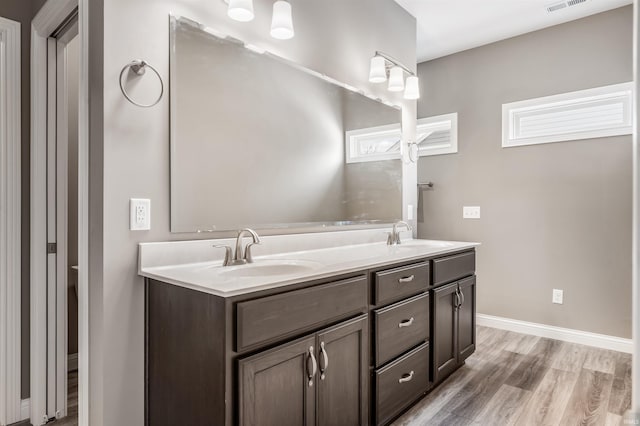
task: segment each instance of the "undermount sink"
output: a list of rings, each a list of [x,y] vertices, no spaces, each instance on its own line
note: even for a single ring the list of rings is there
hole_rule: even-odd
[[[295,274],[308,272],[320,268],[322,264],[310,261],[288,260],[258,260],[254,263],[223,268],[219,273],[220,276],[229,277],[236,277],[240,278],[245,277],[274,276]]]

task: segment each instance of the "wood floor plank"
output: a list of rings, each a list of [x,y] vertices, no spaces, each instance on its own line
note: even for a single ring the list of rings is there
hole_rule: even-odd
[[[540,357],[545,364],[551,366],[553,363],[558,353],[566,343],[556,340],[545,338],[541,338],[533,347],[529,354],[531,356],[535,356]]]
[[[616,352],[598,348],[588,347],[587,355],[583,366],[584,368],[610,374],[614,374],[617,355]]]
[[[523,359],[511,374],[510,374],[505,383],[508,385],[518,388],[531,391],[536,388],[548,371],[549,367],[545,362],[543,357],[527,355],[523,355]]]
[[[528,335],[517,333],[510,333],[507,339],[507,343],[504,348],[504,350],[519,353],[524,355],[528,355],[534,347],[539,341],[540,337],[536,336]]]
[[[631,372],[632,358],[630,354],[618,353],[616,357],[614,376],[608,409],[609,412],[617,415],[622,416],[631,408],[631,395],[632,391]]]
[[[522,414],[518,420],[518,424],[524,426],[545,426],[558,425],[566,407],[578,377],[578,373],[576,373],[553,369],[549,369],[546,374],[533,393],[523,410]]]
[[[606,420],[608,406],[614,375],[597,371],[582,368],[562,418],[559,424],[566,425],[603,425]]]
[[[484,369],[480,371],[447,402],[443,407],[444,410],[469,419],[474,419],[480,414],[484,407],[504,383],[511,373],[518,365],[524,356],[522,355],[507,351],[503,351],[491,362],[486,362]]]
[[[622,416],[610,413],[607,413],[607,414],[604,426],[621,426],[623,423],[623,418]]]
[[[580,372],[584,364],[587,353],[590,353],[590,348],[586,346],[570,343],[565,343],[556,354],[553,358],[553,361],[550,367],[560,370],[575,372]]]
[[[479,424],[486,425],[498,425],[505,426],[516,425],[519,418],[528,400],[531,398],[532,392],[511,386],[505,384],[501,386],[492,398],[485,406],[483,410],[475,419]]]

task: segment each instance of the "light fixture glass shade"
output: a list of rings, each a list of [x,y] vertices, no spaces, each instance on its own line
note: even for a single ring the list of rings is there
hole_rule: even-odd
[[[404,77],[402,68],[398,66],[391,67],[389,78],[388,90],[392,92],[398,92],[404,90]]]
[[[406,80],[404,98],[410,100],[415,100],[419,99],[420,95],[419,86],[419,80],[417,76],[409,76]]]
[[[274,3],[272,21],[270,34],[274,38],[284,40],[294,38],[294,31],[292,17],[292,10],[289,2],[283,0],[279,0]]]
[[[381,83],[387,81],[386,68],[386,62],[384,58],[380,56],[375,56],[371,59],[370,66],[370,70],[369,81],[373,83]]]
[[[253,0],[229,0],[228,8],[227,13],[229,17],[237,21],[244,22],[248,22],[254,19]]]

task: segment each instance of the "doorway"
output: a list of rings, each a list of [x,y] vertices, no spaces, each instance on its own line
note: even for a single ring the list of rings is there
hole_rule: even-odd
[[[51,29],[33,43],[32,60],[34,79],[31,84],[45,83],[36,87],[35,94],[43,95],[32,101],[33,114],[32,177],[32,285],[31,424],[39,425],[55,421],[56,424],[78,425],[78,252],[78,157],[80,65],[80,49],[78,33],[78,6],[67,3],[71,8],[59,10],[57,20],[49,23]]]

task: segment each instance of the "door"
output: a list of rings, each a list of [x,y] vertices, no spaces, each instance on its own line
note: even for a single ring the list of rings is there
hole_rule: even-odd
[[[239,361],[239,425],[286,426],[315,425],[315,392],[317,381],[316,334],[305,338],[286,344]]]
[[[367,315],[362,316],[319,333],[317,338],[318,360],[317,390],[318,394],[318,425],[323,426],[337,425],[350,426],[364,425],[368,424],[368,326]]]
[[[458,299],[457,295],[458,283],[455,282],[433,290],[433,331],[432,335],[433,339],[433,379],[434,383],[439,381],[455,369],[457,365],[457,307]]]
[[[476,334],[475,313],[475,298],[476,278],[474,276],[458,281],[461,303],[458,312],[458,363],[461,363],[475,351]]]

